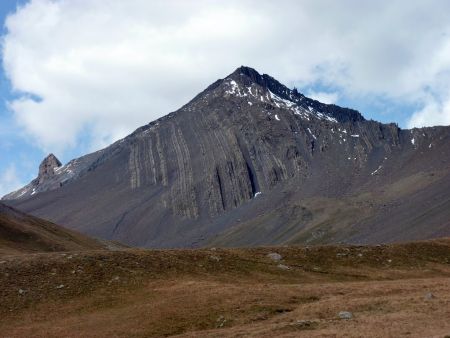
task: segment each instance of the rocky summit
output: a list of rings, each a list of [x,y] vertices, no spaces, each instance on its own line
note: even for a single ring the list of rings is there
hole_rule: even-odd
[[[316,101],[288,88],[270,76],[260,74],[250,67],[240,67],[230,75],[215,82],[180,109],[142,127],[123,139],[102,150],[73,160],[62,167],[52,154],[41,164],[38,178],[25,187],[4,197],[5,202],[24,211],[99,238],[117,240],[129,245],[151,247],[237,246],[313,243],[375,243],[450,236],[450,127],[439,127],[402,130],[395,124],[386,124],[367,120],[357,111]]]

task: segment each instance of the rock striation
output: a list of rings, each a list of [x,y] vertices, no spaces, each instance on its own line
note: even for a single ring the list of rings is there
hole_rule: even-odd
[[[28,186],[5,197],[9,203],[21,209],[100,238],[118,240],[130,245],[153,247],[193,247],[209,245],[245,245],[348,242],[367,243],[450,235],[450,229],[444,222],[450,209],[450,200],[446,189],[450,186],[449,166],[450,128],[442,127],[402,130],[395,124],[386,124],[366,120],[358,111],[318,102],[288,88],[273,78],[248,67],[240,67],[230,75],[215,82],[180,109],[144,126],[125,138],[100,151],[75,159],[61,167],[55,159],[46,160],[36,186]],[[438,204],[423,203],[430,195],[440,199]],[[434,207],[434,213],[425,221],[421,215]]]

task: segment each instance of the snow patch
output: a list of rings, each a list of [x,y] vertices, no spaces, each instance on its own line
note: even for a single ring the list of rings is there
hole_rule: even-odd
[[[245,92],[241,93],[241,90],[238,84],[233,80],[229,80],[228,84],[230,87],[230,89],[225,91],[226,94],[239,96],[240,97],[246,97],[247,95]]]
[[[317,138],[312,132],[309,127],[307,129],[314,139],[316,140]]]
[[[381,164],[376,170],[371,173],[372,176],[376,174],[377,174],[377,172],[382,168]]]
[[[288,108],[291,108],[295,103],[291,101],[284,99],[276,95],[269,90],[269,94],[271,98],[274,102],[277,107],[280,107],[280,103],[281,104]]]
[[[280,119],[276,113],[275,118],[277,121],[280,121]]]
[[[255,198],[262,194],[262,192],[256,192],[254,195]]]
[[[25,189],[21,191],[17,198],[20,198],[21,197],[28,192],[28,189]]]

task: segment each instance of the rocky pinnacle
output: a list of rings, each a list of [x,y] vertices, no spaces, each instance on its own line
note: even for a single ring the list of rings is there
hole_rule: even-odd
[[[55,155],[51,153],[42,161],[39,167],[38,179],[38,183],[41,184],[54,175],[55,171],[55,169],[61,166],[62,164]]]

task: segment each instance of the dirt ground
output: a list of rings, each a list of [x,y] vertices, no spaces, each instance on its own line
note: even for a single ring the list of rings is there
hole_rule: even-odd
[[[0,337],[9,337],[282,337],[450,337],[450,239],[387,246],[359,247],[330,246],[304,248],[292,247],[237,249],[167,250],[126,250],[113,252],[101,251],[0,256]],[[340,311],[352,312],[352,319],[340,319]],[[268,253],[277,253],[281,255],[280,261],[269,258]]]

